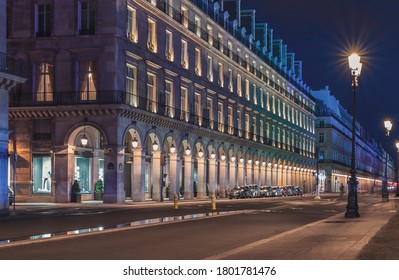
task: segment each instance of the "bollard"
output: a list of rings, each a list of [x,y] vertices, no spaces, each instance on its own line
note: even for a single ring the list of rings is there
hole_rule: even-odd
[[[174,209],[179,209],[178,204],[178,198],[177,194],[174,194]]]
[[[212,210],[216,210],[216,198],[214,193],[212,193],[211,198],[211,204]]]

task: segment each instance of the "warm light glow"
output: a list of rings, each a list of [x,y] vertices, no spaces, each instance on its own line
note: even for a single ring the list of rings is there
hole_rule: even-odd
[[[388,120],[384,121],[384,126],[386,130],[390,131],[392,128],[392,122]]]
[[[170,147],[170,153],[173,153],[171,154],[175,153],[176,149],[175,145],[172,143]]]
[[[349,65],[349,67],[351,71],[353,76],[360,76],[361,73],[362,63],[360,63],[360,57],[358,54],[354,53],[348,57]]]
[[[264,160],[262,163],[262,166],[266,166],[266,162]]]
[[[156,140],[154,140],[153,147],[153,151],[157,151],[159,147],[159,146]]]
[[[134,137],[132,141],[132,145],[133,149],[134,149],[138,147],[138,141],[136,137]]]
[[[188,145],[185,151],[185,153],[188,157],[191,153],[191,150],[190,149]]]
[[[235,162],[236,158],[233,154],[231,157],[231,161],[234,162]]]
[[[396,147],[398,150],[399,152],[399,141],[397,142],[396,143]]]
[[[245,162],[244,161],[243,157],[240,157],[240,161],[239,159],[240,163],[241,163]]]
[[[216,157],[215,153],[213,152],[215,151],[212,151],[210,157],[212,158],[210,159],[215,159]]]
[[[225,161],[226,157],[225,154],[222,154],[221,156],[221,160],[224,161]]]
[[[252,160],[250,159],[248,159],[248,164],[252,164]]]
[[[198,152],[198,156],[202,158],[203,156],[203,152],[201,148],[200,149]]]
[[[88,138],[87,138],[85,133],[84,133],[81,139],[81,143],[83,147],[86,147],[88,143]]]
[[[255,165],[259,166],[257,165],[259,165],[259,161],[257,159],[255,162]]]

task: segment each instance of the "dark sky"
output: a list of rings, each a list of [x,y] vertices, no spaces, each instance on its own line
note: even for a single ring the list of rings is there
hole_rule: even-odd
[[[267,22],[274,31],[274,38],[280,38],[288,47],[288,52],[294,52],[296,60],[303,60],[303,79],[310,88],[315,90],[323,88],[328,85],[332,93],[351,114],[352,102],[351,77],[348,67],[347,56],[354,51],[359,53],[363,64],[362,73],[360,77],[357,99],[357,119],[372,137],[386,146],[385,132],[383,125],[384,118],[388,117],[392,119],[393,127],[389,139],[390,151],[396,151],[394,144],[399,138],[399,89],[397,85],[399,81],[399,71],[397,71],[399,63],[399,0],[242,0],[242,9],[249,8],[255,8],[257,21]]]

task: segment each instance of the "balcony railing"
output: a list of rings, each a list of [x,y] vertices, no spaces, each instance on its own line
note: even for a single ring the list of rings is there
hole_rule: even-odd
[[[27,65],[26,61],[25,61],[18,59],[12,57],[0,52],[0,72],[2,72],[17,76],[24,78],[28,77],[27,76]]]
[[[80,92],[55,92],[51,94],[47,101],[43,101],[43,94],[39,95],[30,93],[14,93],[10,94],[10,108],[17,107],[43,106],[47,108],[51,106],[90,105],[101,105],[124,104],[130,106],[131,110],[140,110],[159,115],[171,119],[183,122],[200,127],[206,128],[228,134],[249,141],[254,142],[292,152],[309,157],[314,157],[314,154],[308,151],[300,149],[294,146],[268,138],[254,132],[254,126],[248,131],[243,130],[233,126],[229,122],[227,116],[225,121],[219,122],[214,118],[208,108],[203,108],[202,112],[196,112],[193,107],[188,111],[183,110],[168,105],[163,102],[154,101],[146,97],[134,95],[123,91],[97,91],[96,93],[84,94]],[[83,96],[95,96],[95,100],[82,99]]]

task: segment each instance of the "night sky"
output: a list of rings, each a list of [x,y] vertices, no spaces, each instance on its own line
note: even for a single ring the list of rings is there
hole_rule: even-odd
[[[399,81],[399,0],[241,0],[242,9],[255,8],[257,22],[267,22],[269,27],[273,28],[274,38],[282,39],[289,52],[295,53],[295,60],[303,60],[303,80],[312,89],[317,90],[329,86],[332,93],[349,112],[352,113],[352,99],[351,78],[346,57],[355,50],[360,55],[363,66],[360,78],[357,99],[357,119],[370,134],[374,138],[388,148],[390,152],[396,152],[395,143],[399,138],[399,90],[395,81]],[[393,123],[391,134],[386,145],[383,121],[387,116]]]

